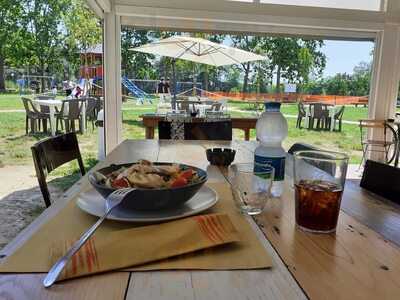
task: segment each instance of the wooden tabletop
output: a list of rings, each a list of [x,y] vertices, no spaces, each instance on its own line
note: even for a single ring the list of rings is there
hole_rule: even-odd
[[[189,271],[115,272],[62,282],[49,289],[42,288],[41,281],[45,274],[0,274],[0,299],[167,299],[334,299],[399,299],[400,289],[400,249],[394,244],[400,242],[400,237],[392,232],[400,232],[400,209],[364,191],[350,182],[346,185],[338,227],[336,234],[324,235],[305,233],[296,229],[294,222],[294,205],[291,178],[287,175],[283,197],[269,200],[264,213],[253,219],[247,218],[266,250],[273,258],[273,268],[264,270],[219,271]],[[131,140],[124,142],[113,151],[97,168],[113,163],[131,162],[141,158],[156,161],[172,161],[190,164],[207,170],[210,182],[226,183],[226,170],[208,165],[205,154],[205,148],[219,146],[236,148],[237,152],[235,162],[249,162],[253,160],[253,152],[256,146],[255,142],[234,141],[230,142]],[[3,250],[1,254],[10,255],[47,221],[59,211],[89,184],[85,176],[70,189]],[[287,170],[290,176],[290,159]]]

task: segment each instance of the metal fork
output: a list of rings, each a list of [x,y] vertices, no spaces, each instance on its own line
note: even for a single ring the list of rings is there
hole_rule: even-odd
[[[55,263],[46,276],[43,281],[43,285],[46,287],[50,287],[56,280],[68,262],[72,257],[84,244],[106,218],[112,210],[116,207],[125,199],[127,195],[136,190],[132,188],[126,188],[124,189],[119,189],[115,191],[108,196],[105,201],[105,212],[103,216],[89,229],[83,234],[79,240],[75,242],[73,246],[68,250],[66,254]]]

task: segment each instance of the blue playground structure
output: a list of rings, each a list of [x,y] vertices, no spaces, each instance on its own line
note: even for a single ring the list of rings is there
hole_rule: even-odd
[[[133,97],[137,98],[139,103],[143,104],[146,100],[151,104],[152,104],[152,97],[148,94],[138,87],[131,81],[126,77],[124,75],[121,80],[122,85],[133,95]]]

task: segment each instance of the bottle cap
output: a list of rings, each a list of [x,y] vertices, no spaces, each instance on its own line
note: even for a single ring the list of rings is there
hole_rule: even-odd
[[[281,103],[279,102],[265,102],[265,107],[266,111],[280,112],[278,111],[280,111]]]

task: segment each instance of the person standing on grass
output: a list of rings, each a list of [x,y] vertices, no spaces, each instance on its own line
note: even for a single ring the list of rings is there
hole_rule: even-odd
[[[164,91],[165,85],[164,78],[161,78],[159,84],[158,82],[156,93],[158,97],[159,95],[160,101],[160,102],[164,102]]]
[[[170,87],[170,80],[171,79],[167,78],[165,83],[164,86],[164,94],[168,94],[169,95],[171,94]]]

